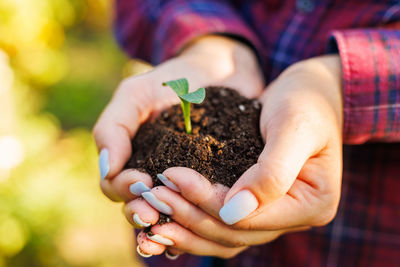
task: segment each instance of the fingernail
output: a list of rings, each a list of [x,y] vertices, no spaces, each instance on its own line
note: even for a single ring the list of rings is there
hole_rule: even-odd
[[[145,192],[141,194],[144,199],[154,208],[163,213],[167,215],[172,215],[172,208],[164,202],[160,200],[151,192]]]
[[[130,185],[129,187],[129,191],[133,194],[137,196],[139,196],[144,192],[150,191],[150,188],[144,184],[144,183],[140,181]]]
[[[165,255],[168,259],[172,260],[176,260],[179,256],[180,255],[176,255],[172,254],[167,250],[166,249]]]
[[[172,190],[176,192],[180,192],[179,188],[165,176],[162,174],[157,174],[158,179],[166,186]]]
[[[103,148],[100,153],[99,158],[99,166],[101,178],[103,180],[107,175],[110,169],[109,162],[109,154],[108,149],[104,148]]]
[[[150,254],[147,254],[142,251],[139,246],[139,244],[136,249],[138,254],[141,256],[145,258],[148,258],[154,255]]]
[[[171,246],[174,245],[174,242],[171,240],[160,235],[156,234],[151,235],[148,233],[146,233],[147,238],[157,243],[162,244],[167,246]]]
[[[133,220],[135,223],[136,224],[141,227],[144,228],[144,227],[148,227],[152,224],[151,223],[147,223],[141,220],[141,219],[138,214],[135,213],[133,216]]]
[[[226,224],[231,225],[243,219],[255,210],[256,210],[259,204],[255,196],[248,190],[244,190],[239,192],[230,200],[223,206],[219,212],[220,217]]]

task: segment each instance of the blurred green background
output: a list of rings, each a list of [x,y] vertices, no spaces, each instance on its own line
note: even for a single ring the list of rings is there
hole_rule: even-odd
[[[134,257],[134,238],[130,227],[123,217],[120,204],[112,203],[103,196],[99,188],[99,174],[97,164],[97,152],[91,134],[91,128],[127,69],[137,66],[125,57],[114,42],[111,30],[112,0],[0,0],[0,266],[138,266],[138,262]]]

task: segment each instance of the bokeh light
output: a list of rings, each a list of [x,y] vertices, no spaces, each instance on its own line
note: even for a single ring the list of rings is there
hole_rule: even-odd
[[[15,137],[13,136],[0,136],[0,169],[5,170],[10,170],[15,167],[20,163],[22,162],[23,158],[23,150],[21,142]]]
[[[99,173],[97,165],[97,152],[91,133],[91,128],[125,73],[137,73],[143,71],[144,65],[133,63],[125,57],[115,43],[111,30],[112,0],[0,0],[0,266],[86,266],[140,266],[139,262],[134,256],[134,236],[131,228],[122,215],[121,204],[111,202],[103,196],[99,187]]]

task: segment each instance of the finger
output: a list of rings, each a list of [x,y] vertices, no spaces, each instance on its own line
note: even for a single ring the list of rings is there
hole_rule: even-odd
[[[141,228],[148,227],[157,223],[159,219],[159,212],[152,207],[142,198],[138,198],[129,202],[125,206],[125,215],[128,221],[136,228]]]
[[[268,127],[266,144],[256,164],[249,168],[232,187],[226,196],[223,207],[218,214],[224,222],[230,225],[234,224],[250,215],[254,216],[260,212],[260,208],[270,204],[285,195],[293,184],[306,160],[315,153],[316,148],[312,133],[307,129],[307,125],[298,124],[290,119],[278,126]],[[313,140],[308,142],[304,140]]]
[[[336,213],[340,196],[339,190],[340,184],[340,180],[336,184],[327,186],[322,183],[315,182],[311,184],[310,177],[315,181],[322,181],[330,179],[325,172],[317,171],[321,169],[323,158],[310,158],[301,171],[293,185],[285,195],[272,203],[261,208],[259,213],[252,217],[250,216],[235,224],[235,229],[247,229],[251,226],[252,229],[263,230],[274,230],[286,228],[292,228],[305,225],[320,226],[329,223],[334,217]],[[335,173],[335,170],[328,171],[329,174]]]
[[[155,195],[152,201],[152,205],[158,206],[157,202],[159,202],[170,207],[172,211],[170,214],[173,220],[200,237],[210,240],[227,247],[238,247],[259,244],[275,238],[279,232],[274,232],[264,231],[262,232],[250,230],[236,230],[228,226],[216,218],[206,213],[201,209],[195,206],[184,198],[178,193],[171,190],[163,186],[152,188],[152,191],[147,193]]]
[[[150,90],[144,90],[142,87],[140,92],[136,87],[140,86],[140,82],[132,82],[129,80],[123,82],[115,93],[111,101],[105,109],[94,127],[93,132],[97,147],[100,152],[99,163],[101,179],[112,178],[120,172],[131,154],[131,139],[135,134],[140,124],[149,117],[151,104],[149,100],[152,98],[148,95]]]
[[[140,254],[145,257],[161,254],[165,250],[170,251],[175,255],[179,255],[185,252],[196,255],[216,256],[223,258],[231,258],[247,248],[246,246],[234,248],[222,246],[211,241],[202,238],[198,236],[176,223],[169,223],[167,224],[152,226],[151,232],[146,234],[142,231],[138,236],[138,250]],[[311,227],[298,227],[300,228],[290,229],[283,231],[276,231],[272,233],[261,233],[261,235],[265,235],[268,237],[256,244],[264,244],[274,240],[284,233],[288,233],[302,231],[309,229]],[[178,257],[174,257],[171,259],[175,259]]]
[[[157,209],[157,207],[162,205],[170,207],[171,210],[170,215],[172,219],[191,231],[202,237],[228,246],[235,247],[240,246],[246,242],[244,240],[236,239],[230,237],[234,234],[234,230],[224,224],[217,219],[211,216],[185,199],[178,193],[171,190],[163,186],[152,188],[152,190],[147,194],[153,194],[153,198],[151,205]]]
[[[158,255],[162,254],[165,250],[167,246],[154,242],[147,238],[146,233],[143,232],[145,231],[141,231],[138,235],[137,237],[137,241],[138,245],[136,250],[139,255],[145,258],[146,258],[150,257],[154,255]]]
[[[202,255],[215,256],[225,258],[229,258],[234,256],[247,248],[245,247],[232,248],[224,246],[217,243],[200,237],[176,223],[167,223],[169,224],[156,225],[151,228],[151,233],[154,235],[148,235],[147,237],[152,239],[152,241],[157,242],[161,242],[165,244],[165,240],[169,240],[174,243],[170,246],[176,248],[187,253],[198,255]],[[154,238],[155,235],[158,238]]]
[[[176,260],[179,256],[184,254],[184,252],[176,248],[170,247],[168,247],[165,251],[165,255],[168,259],[172,260]]]
[[[192,169],[183,167],[172,167],[164,171],[162,176],[158,175],[158,178],[168,187],[176,191],[175,186],[183,197],[187,200],[200,208],[207,213],[217,218],[219,218],[218,212],[223,205],[226,194],[229,190],[229,187],[219,184],[211,184],[210,181],[200,174]]]
[[[150,189],[153,185],[152,178],[147,174],[134,169],[126,169],[119,174],[113,179],[109,179],[101,180],[101,188],[104,194],[109,198],[114,201],[129,201],[141,196],[141,193],[151,190]]]
[[[151,240],[147,237],[147,234],[142,231],[138,234],[137,239],[138,245],[136,250],[139,255],[145,258],[152,257],[150,256],[162,254],[164,252],[166,257],[171,260],[175,260],[181,255],[185,253],[181,250],[173,247],[168,247],[162,244],[155,242]]]

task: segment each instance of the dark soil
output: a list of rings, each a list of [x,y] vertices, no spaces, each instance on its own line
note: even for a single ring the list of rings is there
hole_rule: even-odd
[[[257,100],[253,100],[242,97],[235,91],[226,88],[216,87],[208,87],[206,91],[206,98],[202,104],[192,106],[191,114],[193,134],[186,134],[180,105],[176,105],[166,110],[155,120],[142,125],[132,142],[132,156],[125,167],[139,169],[151,175],[155,186],[163,184],[156,178],[157,174],[170,167],[179,166],[192,168],[214,183],[220,183],[231,187],[240,176],[244,172],[255,163],[264,146],[259,130],[260,104]]]

